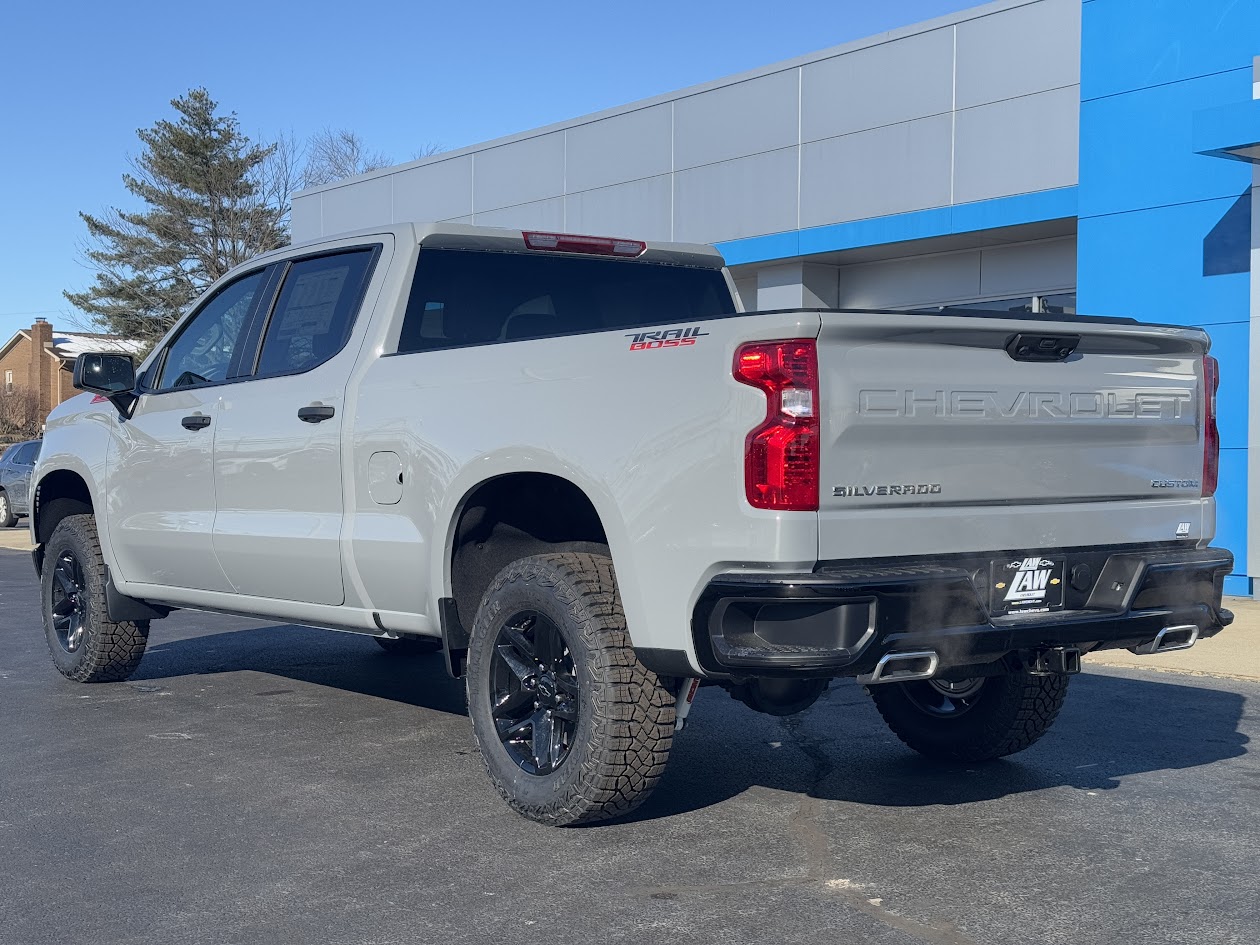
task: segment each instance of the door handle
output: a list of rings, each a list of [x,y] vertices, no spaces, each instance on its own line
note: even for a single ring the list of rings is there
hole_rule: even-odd
[[[181,424],[185,429],[192,430],[200,430],[210,425],[211,421],[211,417],[199,414],[182,417]]]
[[[311,405],[298,409],[297,415],[300,420],[309,423],[318,423],[331,418],[335,415],[335,408],[327,405]]]

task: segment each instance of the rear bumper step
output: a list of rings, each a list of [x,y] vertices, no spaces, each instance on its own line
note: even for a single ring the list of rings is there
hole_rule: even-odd
[[[987,561],[1006,556],[1005,552],[948,559],[900,559],[868,565],[827,565],[814,572],[798,574],[733,573],[716,576],[700,596],[693,614],[693,636],[702,669],[713,676],[858,676],[868,684],[926,678],[960,667],[992,662],[1011,652],[1021,652],[1033,672],[1068,673],[1079,671],[1079,654],[1097,649],[1129,648],[1138,653],[1160,653],[1189,647],[1229,625],[1234,615],[1221,607],[1223,579],[1233,568],[1232,554],[1222,549],[1127,548],[1060,550],[1073,583],[1067,588],[1062,611],[993,616],[987,607]]]

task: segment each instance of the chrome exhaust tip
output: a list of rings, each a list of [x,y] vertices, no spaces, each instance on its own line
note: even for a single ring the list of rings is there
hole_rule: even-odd
[[[858,676],[857,681],[863,685],[924,680],[933,677],[939,668],[939,657],[935,651],[920,651],[905,653],[888,653],[880,659],[871,673]]]
[[[1188,649],[1196,644],[1200,632],[1198,626],[1192,625],[1176,625],[1163,628],[1152,641],[1130,649],[1137,655],[1150,655]]]

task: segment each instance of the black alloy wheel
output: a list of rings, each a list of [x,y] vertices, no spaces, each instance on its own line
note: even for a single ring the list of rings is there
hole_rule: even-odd
[[[985,683],[985,677],[976,677],[955,681],[933,679],[902,684],[907,699],[921,711],[928,715],[943,718],[955,718],[973,708]]]
[[[511,758],[522,770],[533,775],[547,775],[561,766],[570,753],[578,726],[580,705],[579,687],[572,656],[558,626],[538,611],[526,610],[514,614],[499,628],[490,669],[491,714],[500,740]]]
[[[484,590],[470,634],[466,680],[467,702],[474,738],[494,787],[514,810],[536,822],[559,826],[593,823],[630,813],[651,793],[664,771],[675,730],[676,683],[662,680],[639,662],[626,626],[611,559],[606,555],[583,552],[555,552],[518,559],[506,565]]]
[[[73,514],[61,517],[46,544],[40,596],[44,634],[53,664],[62,675],[74,681],[88,683],[121,681],[133,673],[145,652],[149,628],[149,620],[117,621],[110,619],[107,595],[109,580],[92,514]],[[46,513],[51,517],[58,514],[57,502],[52,502]]]
[[[69,550],[63,550],[54,564],[50,603],[53,627],[58,642],[67,653],[75,653],[82,642],[86,625],[89,596],[86,589],[83,568],[75,554]]]
[[[869,686],[868,690],[885,722],[906,745],[927,757],[956,762],[986,761],[1024,750],[1041,738],[1054,722],[1065,699],[1070,677],[1065,675],[1035,676],[1013,658],[1000,668],[1006,670],[996,675],[956,680],[935,679]]]

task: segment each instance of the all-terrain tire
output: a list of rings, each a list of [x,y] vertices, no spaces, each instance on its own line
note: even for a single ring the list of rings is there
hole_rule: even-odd
[[[76,682],[93,683],[125,680],[134,672],[144,653],[149,631],[149,621],[110,621],[106,605],[106,572],[93,515],[81,514],[62,518],[46,545],[41,582],[41,607],[46,637],[53,663],[61,674]]]
[[[0,490],[0,527],[7,528],[12,527],[16,524],[18,517],[15,513],[10,499],[5,491]]]
[[[1024,750],[1041,738],[1055,720],[1065,699],[1069,677],[1064,675],[1034,676],[1022,669],[986,678],[970,704],[949,712],[940,712],[925,708],[938,698],[929,681],[879,684],[868,688],[879,712],[891,730],[909,747],[925,756],[940,760],[970,762],[991,760]]]
[[[375,641],[386,653],[397,656],[415,656],[433,653],[442,650],[442,641],[438,638],[414,636],[396,638],[374,637]]]
[[[665,768],[675,728],[675,697],[665,682],[637,661],[628,634],[610,557],[586,553],[555,553],[519,559],[503,569],[485,591],[471,634],[467,679],[467,695],[474,736],[493,784],[513,809],[535,822],[559,826],[586,824],[625,815],[640,805],[654,789]],[[564,684],[575,691],[576,714],[564,757],[547,773],[530,772],[512,753],[492,713],[492,699],[507,676],[502,655],[505,627],[528,626],[533,618],[563,639]],[[556,691],[553,681],[539,687]]]

